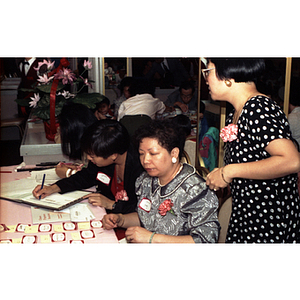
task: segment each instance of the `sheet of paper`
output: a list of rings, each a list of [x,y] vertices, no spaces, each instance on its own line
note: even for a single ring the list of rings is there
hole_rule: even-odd
[[[49,169],[38,171],[32,171],[31,174],[31,180],[34,180],[38,183],[36,184],[41,184],[43,177],[44,174],[46,174],[45,179],[45,184],[51,184],[61,179],[62,178],[58,177],[55,171],[55,168],[51,168],[53,169]]]
[[[68,221],[77,222],[84,222],[89,221],[95,219],[94,215],[91,211],[86,203],[79,203],[60,211],[56,211],[40,208],[35,207],[31,207],[32,221],[33,224],[40,224],[58,222],[64,222]]]
[[[71,221],[70,215],[70,212],[68,213],[60,211],[54,211],[46,209],[34,207],[32,205],[31,209],[32,219],[32,223],[35,224],[41,224],[59,222]]]
[[[78,203],[78,204],[71,206],[70,209],[71,221],[76,222],[80,222],[89,221],[95,219],[95,217],[93,213],[91,211],[86,203]]]

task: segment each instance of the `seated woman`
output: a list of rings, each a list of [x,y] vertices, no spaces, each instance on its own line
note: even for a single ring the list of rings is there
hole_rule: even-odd
[[[103,207],[110,211],[118,213],[127,213],[132,212],[136,209],[137,199],[135,192],[135,179],[142,173],[143,169],[140,163],[137,149],[130,144],[129,134],[123,125],[114,120],[104,119],[106,120],[100,120],[90,126],[85,132],[81,141],[82,151],[86,153],[89,163],[87,167],[68,178],[62,179],[50,186],[44,186],[42,190],[39,184],[33,191],[33,195],[37,198],[43,198],[57,192],[63,193],[76,190],[85,189],[97,185],[97,193],[88,194],[83,198],[88,198],[90,203],[94,205]],[[115,201],[118,192],[127,193],[126,201]]]
[[[60,126],[57,134],[55,139],[56,143],[61,143],[62,153],[66,156],[71,160],[76,162],[73,164],[69,164],[59,163],[56,167],[56,173],[60,178],[64,178],[74,174],[81,169],[82,165],[87,164],[86,159],[83,155],[81,148],[80,141],[83,134],[86,128],[98,120],[94,115],[92,111],[86,106],[82,104],[70,102],[64,105],[58,118]]]
[[[150,124],[141,126],[136,133],[136,139],[139,144],[140,161],[146,172],[142,173],[136,180],[136,193],[138,197],[137,211],[129,214],[111,214],[105,215],[102,221],[105,229],[120,227],[127,228],[125,234],[127,241],[139,243],[214,243],[218,242],[219,224],[217,216],[218,200],[214,192],[207,187],[205,181],[195,170],[193,166],[180,163],[185,139],[184,134],[174,123],[168,120],[153,120]]]

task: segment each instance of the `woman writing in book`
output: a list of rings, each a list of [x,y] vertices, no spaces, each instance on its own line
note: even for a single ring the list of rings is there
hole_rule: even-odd
[[[84,133],[81,141],[82,151],[86,154],[89,161],[88,166],[70,177],[62,179],[50,186],[44,186],[42,190],[39,184],[33,191],[33,195],[37,198],[43,198],[58,191],[63,193],[76,190],[86,189],[97,185],[97,192],[86,195],[84,198],[88,198],[91,204],[103,207],[109,211],[117,213],[127,213],[132,212],[136,209],[137,199],[135,192],[135,179],[142,173],[143,169],[140,163],[137,150],[130,144],[130,137],[125,127],[115,120],[110,120],[106,119],[98,121],[90,126]],[[121,198],[127,201],[117,201]]]
[[[141,243],[214,243],[218,241],[219,224],[217,217],[218,199],[213,191],[209,189],[201,176],[197,174],[193,166],[180,163],[185,141],[185,136],[182,130],[175,124],[168,120],[161,121],[153,119],[150,124],[141,126],[136,133],[136,139],[139,145],[140,161],[146,171],[139,176],[136,181],[136,193],[138,197],[137,211],[129,214],[111,214],[105,215],[102,221],[105,229],[120,227],[127,228],[125,235],[128,242]]]

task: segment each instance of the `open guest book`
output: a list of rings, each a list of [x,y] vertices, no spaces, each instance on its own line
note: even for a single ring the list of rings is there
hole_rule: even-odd
[[[3,183],[1,185],[0,198],[6,200],[22,203],[33,206],[40,207],[48,209],[57,210],[61,210],[78,203],[83,200],[82,196],[89,194],[91,191],[75,191],[62,194],[58,193],[55,193],[40,200],[35,198],[32,193],[33,189],[40,183],[32,178],[24,178],[26,179],[16,180],[11,182]]]

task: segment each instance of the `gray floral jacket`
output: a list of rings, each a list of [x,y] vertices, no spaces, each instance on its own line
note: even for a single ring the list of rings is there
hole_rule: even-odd
[[[150,231],[162,234],[178,236],[179,235],[191,235],[195,243],[217,243],[220,227],[217,216],[218,202],[217,196],[207,187],[203,178],[198,174],[192,165],[184,164],[181,171],[171,182],[164,186],[160,186],[158,182],[158,178],[149,176],[146,172],[142,173],[136,180],[136,192],[138,199],[137,211],[141,222],[142,227]],[[168,211],[164,216],[160,214],[159,207],[164,201],[169,199],[173,202],[172,211]]]

